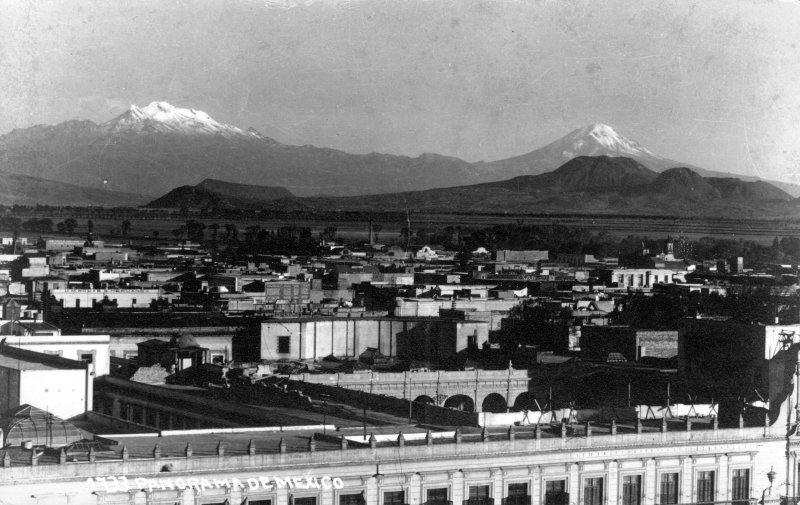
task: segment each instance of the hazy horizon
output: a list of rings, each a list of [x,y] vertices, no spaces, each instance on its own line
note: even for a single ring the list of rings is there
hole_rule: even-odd
[[[244,0],[183,2],[71,0],[50,4],[11,0],[0,0],[11,15],[0,17],[0,62],[7,71],[0,75],[0,85],[8,92],[0,98],[0,135],[15,129],[81,118],[105,123],[134,104],[142,107],[155,100],[205,111],[216,120],[246,129],[252,127],[282,143],[333,148],[353,153],[377,152],[413,156],[428,152],[472,161],[504,159],[537,149],[580,127],[601,122],[664,157],[718,171],[800,183],[800,92],[800,4],[791,0],[722,1],[616,0],[598,5],[587,0],[520,2],[339,1],[261,2]]]

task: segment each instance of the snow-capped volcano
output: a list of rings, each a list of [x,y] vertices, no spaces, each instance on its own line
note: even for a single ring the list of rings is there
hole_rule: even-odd
[[[221,135],[227,137],[261,137],[257,132],[245,131],[237,127],[216,121],[205,112],[200,110],[180,108],[163,101],[155,101],[144,107],[138,107],[132,104],[128,111],[104,124],[110,132],[149,132],[174,133],[192,135],[200,134],[209,135]]]
[[[615,155],[620,156],[642,156],[658,158],[654,153],[637,143],[616,132],[612,127],[602,123],[595,124],[578,129],[570,133],[557,142],[564,147],[563,154],[566,159],[571,159],[577,156]]]
[[[676,166],[690,166],[660,156],[614,130],[611,126],[601,123],[596,123],[575,130],[537,150],[518,156],[484,164],[488,175],[496,179],[525,175],[535,175],[552,171],[576,157],[587,156],[628,157],[658,173]]]

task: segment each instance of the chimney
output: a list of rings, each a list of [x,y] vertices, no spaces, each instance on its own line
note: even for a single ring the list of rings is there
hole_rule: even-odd
[[[371,217],[370,216],[368,227],[368,243],[373,246],[374,242],[373,227],[373,222]]]

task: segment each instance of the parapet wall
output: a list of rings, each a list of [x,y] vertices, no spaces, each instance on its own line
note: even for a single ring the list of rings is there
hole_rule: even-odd
[[[449,459],[457,469],[457,460],[490,460],[497,457],[531,456],[563,453],[567,451],[577,458],[586,451],[596,454],[605,454],[609,451],[624,450],[627,455],[643,450],[650,454],[657,453],[661,449],[686,447],[693,455],[699,450],[713,455],[716,445],[728,452],[736,449],[738,443],[748,447],[765,441],[780,442],[782,437],[767,434],[763,427],[696,431],[631,433],[601,436],[523,439],[477,439],[458,436],[429,445],[414,445],[388,444],[374,447],[352,448],[343,447],[339,450],[296,452],[279,452],[278,447],[260,448],[252,454],[227,454],[200,456],[129,458],[124,455],[118,459],[74,462],[66,462],[56,465],[20,465],[0,467],[0,484],[49,482],[56,478],[84,479],[98,475],[127,475],[131,477],[159,474],[166,465],[170,465],[174,476],[208,472],[224,473],[234,469],[240,470],[266,468],[298,469],[316,467],[343,468],[367,463],[396,462],[400,457],[412,469],[414,460]]]

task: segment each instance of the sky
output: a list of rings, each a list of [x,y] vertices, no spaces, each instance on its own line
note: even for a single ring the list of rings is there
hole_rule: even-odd
[[[256,130],[283,143],[336,148],[355,153],[379,152],[415,156],[428,151],[472,161],[500,159],[532,151],[580,127],[601,121],[660,155],[709,169],[800,183],[800,0],[528,0],[524,1],[314,0],[0,0],[0,133],[37,124],[53,124],[71,119],[110,120],[133,104],[143,106],[155,100],[205,111],[219,121]]]

